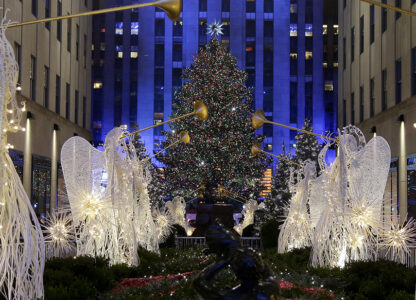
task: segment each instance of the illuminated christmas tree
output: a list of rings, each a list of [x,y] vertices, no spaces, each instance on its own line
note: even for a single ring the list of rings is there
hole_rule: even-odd
[[[203,121],[193,118],[187,118],[170,124],[171,131],[165,132],[166,140],[162,146],[164,149],[178,138],[178,133],[182,131],[188,131],[192,141],[188,144],[181,143],[171,148],[157,158],[165,165],[164,172],[168,193],[172,196],[178,195],[196,197],[202,184],[212,187],[222,186],[226,191],[235,193],[246,198],[257,197],[261,189],[260,180],[271,160],[264,155],[253,156],[250,152],[251,144],[263,141],[263,136],[255,136],[255,131],[252,127],[250,119],[253,112],[252,107],[253,102],[252,91],[246,86],[247,74],[238,68],[236,58],[214,37],[198,54],[194,59],[194,63],[188,68],[184,70],[183,77],[184,85],[175,95],[172,118],[192,112],[194,101],[201,100],[208,106],[209,116],[207,120]]]

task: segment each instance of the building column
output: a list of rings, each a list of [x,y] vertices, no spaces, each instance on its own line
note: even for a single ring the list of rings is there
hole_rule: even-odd
[[[398,173],[398,183],[399,205],[399,211],[400,225],[406,220],[407,216],[407,184],[407,161],[405,127],[405,122],[401,117],[400,124],[399,150]]]
[[[54,128],[53,132],[52,133],[52,137],[51,168],[51,183],[50,204],[50,213],[52,213],[57,209],[56,205],[57,199],[57,173],[58,151],[58,142],[57,144],[58,135],[57,128]]]
[[[31,200],[31,192],[32,170],[32,163],[31,130],[31,124],[32,120],[29,118],[27,118],[26,121],[25,143],[24,146],[24,156],[23,177],[23,185],[26,192],[30,200]]]

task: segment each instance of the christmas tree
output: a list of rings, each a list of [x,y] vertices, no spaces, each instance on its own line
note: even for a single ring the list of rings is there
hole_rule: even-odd
[[[315,136],[301,132],[300,132],[295,136],[296,142],[296,149],[294,159],[297,163],[302,164],[304,161],[309,160],[314,161],[318,167],[318,155],[322,148]],[[302,129],[308,131],[313,132],[313,126],[309,119],[305,119],[304,124]]]
[[[295,166],[288,161],[291,161],[291,157],[290,153],[286,153],[285,149],[285,145],[283,143],[283,150],[276,165],[276,170],[274,175],[272,179],[272,187],[271,191],[267,196],[265,200],[266,213],[265,216],[266,220],[272,219],[276,219],[283,215],[285,207],[291,198],[291,194],[289,190],[290,168]]]
[[[208,120],[203,121],[193,118],[188,118],[172,123],[170,132],[164,132],[166,139],[162,147],[165,148],[177,139],[178,132],[187,131],[192,141],[188,144],[181,143],[169,149],[157,158],[165,165],[164,172],[168,191],[170,195],[196,196],[201,185],[212,187],[222,186],[226,190],[247,198],[257,196],[261,189],[260,181],[266,168],[270,163],[270,159],[263,155],[255,157],[249,152],[253,142],[259,142],[263,141],[263,136],[255,136],[255,130],[252,128],[250,118],[252,114],[252,92],[245,84],[248,75],[238,68],[236,58],[221,44],[217,38],[213,38],[198,54],[194,59],[194,63],[183,72],[184,85],[176,94],[172,118],[192,112],[193,103],[199,99],[207,105],[209,112]]]
[[[163,176],[163,170],[156,167],[152,165],[151,170],[152,180],[148,186],[148,191],[151,204],[152,208],[160,208],[164,205],[164,201],[166,197],[165,182]],[[140,134],[135,134],[134,137],[133,143],[135,147],[137,156],[141,160],[146,159],[149,157],[146,151],[145,143],[141,139]]]

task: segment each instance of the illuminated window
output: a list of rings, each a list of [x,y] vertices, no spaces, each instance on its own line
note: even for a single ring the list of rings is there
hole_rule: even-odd
[[[306,51],[305,54],[305,59],[307,60],[312,59],[313,56],[311,51]]]
[[[323,25],[323,35],[327,34],[328,29],[327,25]]]
[[[138,35],[139,31],[139,23],[137,22],[131,22],[131,35]]]
[[[313,28],[312,24],[305,24],[305,36],[313,36]]]
[[[101,83],[103,82],[94,82],[93,87],[95,89],[101,89],[103,84]]]
[[[272,151],[273,149],[273,148],[272,144],[268,144],[267,147],[267,148],[268,151]]]
[[[123,52],[119,51],[117,54],[118,58],[123,58]]]
[[[295,14],[297,13],[297,4],[293,3],[290,5],[290,13]]]
[[[290,53],[290,58],[295,59],[297,59],[297,55],[298,57],[297,53]]]
[[[337,25],[333,25],[334,30],[334,34],[337,35],[339,34],[339,26]]]
[[[327,68],[328,67],[328,63],[326,62],[324,62],[323,65],[324,68]]]
[[[297,36],[297,24],[290,24],[290,36]]]
[[[115,34],[118,35],[122,35],[123,33],[123,22],[116,22],[115,25]]]
[[[333,91],[334,89],[333,82],[331,81],[326,81],[325,84],[325,91]]]
[[[101,51],[105,51],[105,43],[100,43],[100,49]]]
[[[130,55],[131,58],[137,58],[138,56],[138,52],[131,52]]]

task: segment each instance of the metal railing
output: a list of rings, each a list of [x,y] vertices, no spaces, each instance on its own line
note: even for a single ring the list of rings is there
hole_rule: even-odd
[[[198,245],[205,245],[206,243],[205,237],[177,237],[176,236],[175,241],[176,248],[180,249],[184,249],[190,247]],[[241,242],[244,247],[250,247],[254,249],[261,249],[262,247],[261,239],[258,237],[241,237]]]

